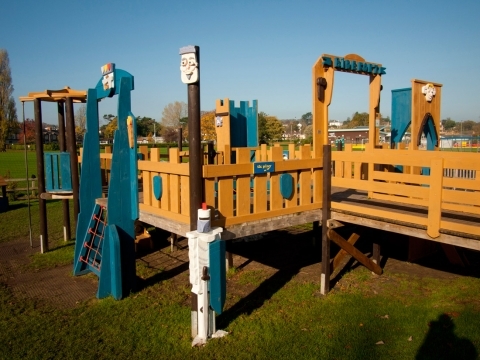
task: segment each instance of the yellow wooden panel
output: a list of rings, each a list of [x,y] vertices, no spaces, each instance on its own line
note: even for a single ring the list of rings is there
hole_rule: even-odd
[[[159,162],[160,160],[160,148],[152,148],[150,151],[150,161],[155,162]]]
[[[480,206],[470,205],[461,205],[459,204],[445,203],[446,202],[442,203],[442,209],[447,210],[457,211],[472,214],[480,215]]]
[[[371,198],[380,200],[389,201],[393,202],[406,204],[419,206],[423,206],[427,207],[428,205],[428,200],[424,199],[418,199],[409,197],[389,195],[377,193],[374,192]]]
[[[172,173],[172,174],[188,176],[189,174],[189,167],[188,163],[181,164],[179,163],[155,162],[149,161],[138,161],[138,169],[140,170],[151,171],[161,173]]]
[[[312,170],[309,169],[300,171],[299,178],[299,195],[300,205],[305,205],[311,203],[311,171]],[[299,151],[300,155],[300,159],[306,159],[310,158],[310,145],[305,145],[300,147]]]
[[[304,169],[321,169],[323,165],[322,164],[322,159],[300,159],[302,160],[296,159],[298,160],[291,160],[281,161],[275,162],[275,172],[294,171]]]
[[[280,179],[279,181],[280,174],[277,172],[271,174],[270,179],[270,210],[275,210],[283,208],[283,198],[280,192]],[[271,161],[282,161],[283,157],[283,150],[280,146],[276,146],[271,149]]]
[[[449,202],[470,205],[480,205],[480,192],[475,192],[459,190],[450,190],[444,189],[442,192],[442,201]]]
[[[170,208],[169,210],[175,213],[180,213],[180,187],[179,176],[177,175],[170,175],[170,185],[169,189],[170,195]]]
[[[230,103],[228,98],[222,99],[224,100],[218,99],[216,101],[216,108],[215,110],[216,114],[221,114],[223,123],[220,127],[215,126],[216,134],[217,147],[220,151],[224,151],[224,147],[227,145],[231,145],[231,141],[230,136],[231,132],[230,115]]]
[[[148,146],[146,145],[142,145],[138,147],[140,148],[139,149],[138,153],[139,152],[143,155],[143,159],[145,160],[149,160],[149,158],[148,153],[149,155]]]
[[[312,175],[313,185],[313,202],[319,204],[317,203],[321,204],[323,199],[323,191],[322,193],[323,185],[323,170],[314,170]]]
[[[358,214],[358,216],[366,215],[372,217],[379,219],[386,219],[398,221],[420,225],[425,226],[427,225],[427,218],[425,217],[400,213],[386,210],[375,209],[362,206],[348,204],[344,203],[336,202],[332,202],[332,210],[337,210],[346,211]]]
[[[169,151],[169,163],[172,164],[176,164],[180,163],[179,150],[178,148],[170,148]]]
[[[229,178],[223,178],[218,180],[218,208],[221,218],[227,218],[233,216],[233,179]]]
[[[431,238],[436,238],[440,235],[441,205],[442,201],[443,173],[443,159],[436,159],[432,161],[430,176],[431,180],[430,187],[429,201],[428,212],[428,218],[427,233]]]
[[[419,184],[426,185],[430,184],[430,176],[416,175],[380,171],[374,171],[372,177],[372,178],[376,180],[380,180],[396,182],[404,183]]]
[[[203,178],[224,177],[232,177],[238,175],[249,175],[253,173],[253,166],[251,163],[241,164],[223,165],[221,166],[215,165],[203,165]]]
[[[162,173],[160,175],[162,179],[162,196],[160,204],[161,209],[167,211],[171,210],[170,209],[170,200],[171,196],[170,191],[170,175],[168,174]]]
[[[205,201],[208,207],[216,208],[215,207],[215,180],[213,179],[204,179],[205,189]]]
[[[231,164],[231,146],[229,145],[225,145],[224,148],[224,164],[226,165]]]
[[[263,212],[267,210],[267,174],[257,174],[254,176],[253,203],[253,213],[259,213]]]
[[[441,229],[443,229],[457,232],[480,236],[480,226],[476,225],[470,225],[441,220]]]
[[[295,144],[288,144],[289,160],[291,160],[295,159]]]
[[[189,177],[185,176],[180,176],[180,204],[181,214],[187,216],[189,216],[190,212],[190,192],[189,181]]]
[[[251,213],[250,212],[251,195],[250,184],[250,175],[238,175],[236,181],[236,215],[239,216]],[[242,164],[250,164],[250,150],[245,148],[243,149],[237,149],[237,163]]]
[[[417,186],[413,186],[401,184],[386,183],[382,182],[375,182],[360,180],[340,178],[332,178],[332,186],[336,186],[346,188],[368,191],[372,191],[379,192],[387,194],[393,194],[397,195],[410,196],[417,198],[428,198],[429,190],[427,187]]]
[[[354,162],[354,179],[357,180],[361,180],[361,162]]]
[[[265,144],[261,144],[260,151],[260,160],[256,159],[256,161],[267,161],[267,145]]]
[[[143,180],[143,204],[151,206],[152,204],[152,184],[151,179],[149,175],[150,173],[146,171],[144,171],[142,176]]]
[[[350,179],[352,178],[352,162],[350,161],[345,161],[344,166],[344,177]],[[352,152],[352,144],[345,144],[344,152]]]
[[[478,181],[478,177],[476,180],[468,179],[452,178],[444,177],[443,183],[444,187],[451,188],[462,189],[466,189],[471,190],[480,191],[480,181]]]

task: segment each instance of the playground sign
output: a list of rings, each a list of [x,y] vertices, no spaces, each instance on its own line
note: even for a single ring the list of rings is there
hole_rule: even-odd
[[[274,172],[275,170],[275,163],[273,162],[258,162],[254,163],[254,174],[258,174]]]
[[[377,75],[382,75],[386,74],[386,68],[378,64],[371,63],[353,60],[351,59],[346,59],[342,57],[332,56],[331,55],[325,56],[325,54],[322,58],[324,67],[334,67],[338,70],[349,71],[349,72],[370,74]]]

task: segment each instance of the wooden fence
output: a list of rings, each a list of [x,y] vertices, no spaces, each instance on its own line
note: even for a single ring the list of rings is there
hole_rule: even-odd
[[[430,237],[435,238],[439,236],[441,230],[447,230],[455,232],[480,236],[480,226],[471,224],[448,220],[442,217],[442,211],[453,211],[460,212],[465,215],[480,215],[480,155],[473,153],[458,153],[434,151],[385,150],[380,149],[364,152],[351,152],[351,146],[347,145],[344,152],[332,152],[332,160],[334,164],[334,173],[331,186],[366,191],[369,198],[387,201],[427,209],[427,215],[404,213],[387,209],[379,209],[337,201],[332,201],[332,210],[350,211],[371,216],[425,226]],[[471,176],[475,171],[475,176],[463,177],[449,177],[450,171],[445,169],[454,169],[460,172],[467,171]],[[430,175],[419,175],[422,168],[429,168]],[[402,173],[396,171],[400,166],[404,169]]]

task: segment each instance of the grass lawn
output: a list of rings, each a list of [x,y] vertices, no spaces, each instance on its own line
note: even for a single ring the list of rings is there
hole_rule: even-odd
[[[282,282],[282,286],[275,286],[272,282],[280,274],[269,275],[260,268],[241,268],[228,271],[227,300],[225,312],[217,317],[217,327],[230,333],[226,338],[210,340],[204,348],[190,348],[190,289],[187,270],[168,280],[158,281],[121,301],[92,299],[73,308],[60,308],[14,292],[0,262],[0,359],[275,359],[475,359],[480,352],[480,301],[478,297],[480,279],[473,277],[461,277],[438,279],[386,271],[384,275],[378,277],[362,267],[346,273],[328,296],[319,296],[318,276],[293,276]],[[49,253],[31,255],[30,264],[22,269],[23,273],[41,273],[53,267],[73,263],[73,242],[58,241]],[[24,225],[14,219],[26,217],[26,208],[19,203],[12,211],[0,214],[1,242],[11,241]],[[162,270],[152,269],[137,261],[137,275],[145,279],[156,278]],[[61,208],[61,202],[48,202],[52,213]],[[51,224],[52,231],[61,233],[61,222],[55,221]],[[255,246],[254,241],[245,246]]]

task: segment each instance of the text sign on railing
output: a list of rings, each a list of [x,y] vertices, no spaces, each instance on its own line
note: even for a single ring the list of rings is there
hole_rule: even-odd
[[[254,168],[253,169],[253,173],[256,174],[260,174],[274,172],[275,170],[275,163],[273,162],[255,162],[257,163],[253,163]]]

